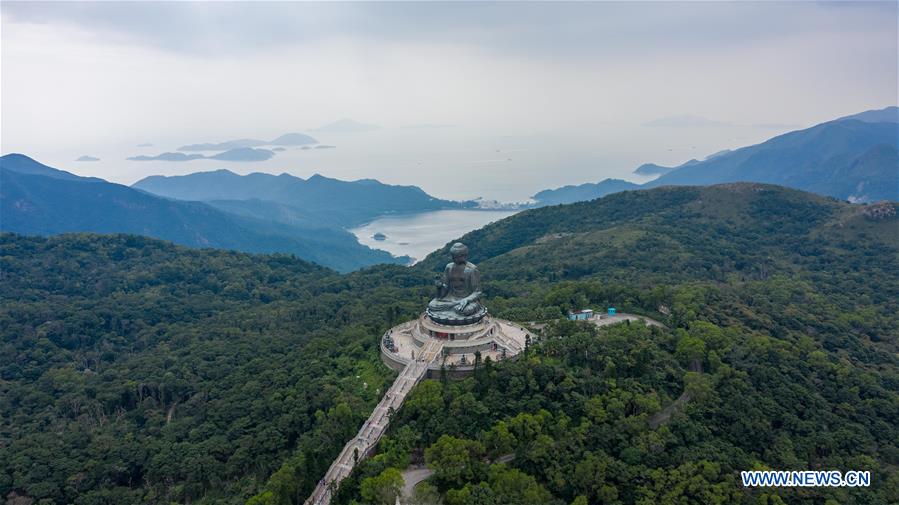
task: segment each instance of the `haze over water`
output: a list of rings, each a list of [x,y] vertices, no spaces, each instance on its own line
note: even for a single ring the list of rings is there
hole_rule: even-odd
[[[438,198],[522,201],[540,190],[612,177],[641,182],[630,173],[643,162],[670,165],[759,142],[784,132],[896,102],[896,2],[402,2],[2,2],[0,58],[3,62],[2,153],[20,152],[57,168],[129,185],[148,175],[175,175],[226,168],[238,173],[288,173],[304,178],[316,173],[345,180],[373,178],[392,184],[416,185]],[[271,139],[288,132],[306,133],[337,149],[289,150],[257,163],[126,161],[125,157],[173,152],[181,145],[246,138]],[[346,117],[380,129],[340,134],[315,129]],[[73,162],[84,154],[101,161]]]

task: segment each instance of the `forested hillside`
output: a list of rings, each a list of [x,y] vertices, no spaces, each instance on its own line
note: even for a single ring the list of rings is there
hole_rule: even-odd
[[[333,455],[366,416],[393,373],[381,365],[376,352],[377,337],[398,314],[410,314],[420,301],[415,288],[421,282],[407,268],[385,266],[364,276],[364,282],[285,255],[264,256],[214,250],[193,250],[138,236],[70,234],[46,239],[0,234],[0,356],[0,496],[20,495],[52,503],[242,503],[295,449],[308,454],[309,474],[323,473]]]
[[[808,503],[895,503],[899,492],[899,388],[896,205],[860,206],[773,186],[736,184],[703,188],[681,187],[619,193],[596,201],[527,211],[463,236],[484,275],[486,305],[496,315],[522,322],[547,321],[544,337],[515,362],[483,363],[473,379],[422,382],[399,413],[378,455],[364,464],[340,489],[341,502],[389,503],[397,471],[423,461],[437,470],[421,494],[448,503]],[[134,236],[68,235],[37,239],[5,234],[0,243],[0,324],[5,360],[0,365],[0,494],[63,503],[302,503],[341,447],[355,432],[393,374],[378,359],[377,342],[384,329],[418,314],[432,294],[431,277],[448,259],[444,249],[413,268],[381,265],[343,276],[293,258],[185,248]],[[872,470],[872,488],[744,490],[738,472],[751,468]],[[635,324],[603,329],[559,320],[567,309],[609,305],[662,320],[668,329],[651,329]]]
[[[441,497],[447,504],[570,503],[672,504],[679,503],[829,503],[888,504],[899,500],[899,378],[897,300],[899,296],[895,203],[867,209],[771,185],[739,184],[700,188],[673,188],[616,194],[593,202],[528,211],[463,236],[474,258],[488,277],[489,307],[508,318],[557,320],[564,309],[613,306],[666,321],[668,329],[631,325],[599,329],[589,323],[555,322],[545,328],[545,339],[514,363],[485,363],[473,378],[458,382],[426,381],[415,390],[382,444],[382,454],[367,462],[342,488],[342,502],[390,502],[393,472],[415,462],[428,464],[436,473],[418,492],[425,504]],[[872,488],[812,489],[743,489],[738,472],[750,469],[806,469],[871,470]],[[446,250],[430,256],[420,268],[431,269],[445,261]],[[489,464],[504,455],[508,463]]]

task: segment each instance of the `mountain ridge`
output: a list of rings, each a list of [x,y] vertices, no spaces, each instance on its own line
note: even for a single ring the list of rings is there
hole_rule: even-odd
[[[776,184],[829,196],[856,203],[899,199],[899,166],[893,154],[899,146],[899,107],[888,107],[883,109],[866,111],[779,135],[760,143],[736,149],[720,151],[700,160],[691,160],[671,169],[653,164],[642,164],[634,173],[644,170],[662,174],[657,178],[629,189],[647,189],[667,185],[704,185],[743,181]],[[571,186],[537,193],[555,203],[567,203],[604,196],[608,193],[597,182],[594,193],[573,191]],[[544,203],[535,195],[539,205]],[[589,183],[577,187],[590,187]]]
[[[3,216],[0,227],[4,231],[36,235],[52,235],[69,232],[130,233],[154,237],[193,247],[216,247],[252,252],[285,252],[342,271],[347,271],[381,262],[407,263],[408,258],[394,258],[388,253],[363,246],[348,232],[310,220],[295,222],[270,222],[250,214],[233,214],[202,202],[182,201],[158,196],[144,191],[94,178],[84,178],[43,165],[23,155],[0,157],[0,202]]]
[[[785,133],[760,144],[744,147],[708,160],[680,168],[645,184],[646,188],[668,185],[689,185],[747,181],[776,184],[801,189],[817,185],[818,193],[836,197],[844,200],[871,201],[883,199],[895,199],[897,195],[896,173],[876,173],[877,179],[870,184],[879,186],[878,191],[865,198],[860,198],[849,193],[844,185],[821,186],[818,181],[827,175],[818,169],[860,156],[873,147],[879,145],[895,145],[899,125],[892,123],[872,123],[849,119],[826,122],[808,129]],[[850,188],[859,181],[847,181]]]
[[[856,219],[864,215],[866,207],[853,205],[830,197],[778,185],[750,182],[735,182],[703,186],[669,185],[635,191],[616,192],[599,199],[529,209],[464,235],[460,240],[479,245],[470,255],[473,262],[489,261],[520,248],[532,252],[529,248],[537,245],[547,250],[579,234],[585,229],[614,229],[617,223],[638,218],[673,224],[669,216],[687,213],[695,218],[698,211],[714,209],[717,217],[725,218],[729,226],[735,229],[754,218],[749,215],[765,211],[766,207],[781,205],[796,219],[814,224],[837,214],[824,213],[828,208]],[[415,268],[438,270],[450,252],[448,244],[416,264]],[[884,228],[881,233],[885,238],[899,248],[899,237]],[[804,215],[802,208],[817,208],[815,214]],[[646,213],[649,208],[656,209],[654,214]],[[899,205],[894,200],[886,205]],[[574,257],[578,262],[587,261]]]
[[[280,204],[287,205],[311,215],[316,215],[347,228],[364,223],[383,215],[470,207],[474,204],[438,199],[428,194],[417,186],[384,184],[374,179],[347,181],[326,177],[317,173],[305,179],[286,173],[275,175],[258,172],[242,175],[226,170],[217,170],[177,176],[150,176],[134,183],[132,187],[167,197],[191,201],[210,201],[265,200]]]
[[[608,178],[596,183],[586,183],[578,185],[569,185],[554,189],[543,190],[530,197],[541,205],[551,205],[571,203],[575,201],[589,200],[602,197],[616,192],[641,188],[639,184],[619,179],[614,179]]]

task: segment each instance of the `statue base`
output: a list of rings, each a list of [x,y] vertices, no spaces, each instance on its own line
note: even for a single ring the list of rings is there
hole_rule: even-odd
[[[430,308],[426,310],[427,316],[436,323],[440,324],[453,326],[462,325],[469,325],[474,324],[482,320],[487,314],[487,308],[482,306],[479,311],[472,315],[466,316],[452,312],[444,311],[432,311]]]
[[[429,355],[426,377],[433,378],[447,377],[460,378],[474,373],[478,352],[483,363],[488,358],[494,362],[513,358],[523,352],[529,337],[533,341],[536,337],[523,327],[509,321],[494,318],[488,314],[472,325],[446,325],[435,322],[424,312],[417,319],[403,323],[392,328],[383,335],[380,346],[382,361],[393,370],[401,371],[423,357],[422,353],[439,345],[440,349],[436,355]]]

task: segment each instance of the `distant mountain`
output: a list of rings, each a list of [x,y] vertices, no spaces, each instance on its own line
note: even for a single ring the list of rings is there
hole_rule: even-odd
[[[731,150],[729,149],[725,149],[716,152],[706,157],[705,160],[709,160],[714,158],[731,152]]]
[[[273,151],[264,149],[257,149],[249,147],[234,148],[211,156],[205,156],[201,154],[185,154],[181,152],[167,152],[154,156],[140,155],[127,158],[127,160],[134,161],[173,161],[177,162],[186,161],[190,161],[198,159],[210,159],[222,161],[239,161],[243,162],[262,161],[272,158],[275,154]]]
[[[93,178],[84,178],[43,165],[23,155],[12,154],[0,158],[0,230],[31,235],[51,235],[69,232],[130,233],[158,238],[193,247],[215,247],[251,252],[285,252],[342,271],[347,271],[377,263],[405,263],[409,258],[392,258],[388,253],[361,246],[352,234],[310,220],[299,221],[294,226],[286,220],[275,222],[256,218],[251,212],[243,215],[230,214],[201,202],[185,202],[158,197],[139,190]]]
[[[269,142],[269,145],[282,146],[295,146],[316,144],[318,141],[310,136],[298,133],[287,133]]]
[[[295,146],[316,144],[319,141],[310,136],[298,133],[287,133],[276,138],[270,141],[255,139],[240,139],[217,143],[206,143],[192,144],[179,147],[177,151],[222,151],[243,148],[249,148],[263,146]]]
[[[895,145],[879,144],[872,147],[846,165],[842,160],[831,161],[830,173],[808,185],[808,190],[820,194],[829,194],[846,195],[842,199],[855,203],[872,202],[885,199],[896,200],[899,182],[897,175],[899,168],[899,152]]]
[[[16,153],[12,153],[7,155],[0,157],[0,170],[6,171],[7,170],[27,175],[37,175],[56,179],[69,180],[80,180],[85,181],[106,182],[101,179],[89,177],[84,177],[78,176],[69,172],[49,167],[39,163],[27,156]]]
[[[896,151],[899,140],[899,125],[895,122],[869,122],[857,119],[885,117],[883,111],[869,111],[853,118],[830,121],[807,129],[786,133],[759,144],[735,150],[692,165],[682,167],[646,184],[647,188],[668,185],[705,185],[727,182],[748,181],[775,184],[811,191],[845,200],[860,202],[899,198],[899,166],[896,162]]]
[[[220,151],[232,149],[263,146],[267,143],[265,141],[256,139],[239,139],[237,140],[227,141],[219,143],[206,143],[192,144],[179,147],[177,151]]]
[[[277,176],[263,173],[255,173],[242,176],[226,170],[200,172],[182,176],[151,176],[137,182],[132,187],[162,196],[184,200],[206,201],[221,200],[262,200],[290,206],[299,212],[346,227],[361,224],[384,214],[407,213],[444,209],[461,208],[466,204],[434,198],[415,186],[397,186],[384,184],[372,179],[345,181],[329,178],[316,174],[306,180],[285,173]]]
[[[652,163],[646,163],[641,165],[633,171],[634,174],[646,176],[660,175],[661,174],[667,173],[675,169],[677,167],[671,167],[663,166]]]
[[[899,163],[896,158],[899,147],[899,107],[888,107],[880,110],[873,110],[827,122],[806,129],[789,132],[772,138],[762,143],[734,150],[719,151],[700,161],[692,160],[672,169],[653,164],[642,165],[634,173],[651,176],[653,172],[664,172],[659,178],[641,185],[625,185],[618,190],[607,181],[541,192],[533,197],[553,198],[552,203],[567,203],[595,198],[624,189],[651,188],[669,185],[707,185],[742,181],[775,184],[859,203],[899,199]]]
[[[537,202],[536,206],[564,204],[580,201],[592,200],[609,194],[632,189],[638,189],[641,185],[618,179],[606,179],[598,183],[587,183],[576,186],[570,185],[555,189],[541,191],[531,197]]]
[[[700,161],[692,159],[683,164],[675,167],[668,167],[650,163],[644,164],[635,169],[633,173],[646,176],[659,175],[667,173],[682,167],[697,163]]]
[[[209,200],[204,202],[213,207],[232,214],[268,221],[307,228],[324,227],[340,228],[342,224],[324,215],[316,215],[290,205],[259,199],[250,199],[246,200]]]
[[[237,148],[210,156],[205,157],[208,159],[227,161],[263,161],[272,158],[275,154],[273,151],[264,149],[244,148]]]
[[[891,106],[883,109],[866,111],[864,112],[840,118],[837,120],[843,120],[852,119],[867,122],[884,122],[899,123],[899,107],[895,106]]]
[[[315,132],[336,133],[352,133],[372,131],[380,128],[376,125],[363,123],[347,118],[343,118],[314,130]]]
[[[190,161],[196,159],[204,159],[205,156],[198,154],[192,154],[188,155],[180,152],[165,152],[158,155],[151,156],[149,155],[140,155],[126,158],[126,160],[133,161],[173,161],[177,162],[186,161]]]

